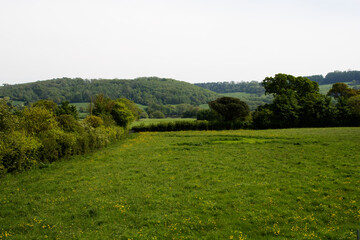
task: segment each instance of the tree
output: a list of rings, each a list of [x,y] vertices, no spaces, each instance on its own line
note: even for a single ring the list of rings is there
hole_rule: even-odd
[[[60,106],[57,106],[55,110],[55,114],[58,116],[63,115],[70,115],[75,118],[73,119],[78,119],[79,117],[77,109],[75,105],[70,105],[68,101],[63,101]]]
[[[128,99],[124,98],[121,98],[115,101],[118,102],[125,104],[127,108],[131,111],[136,121],[137,120],[139,119],[142,112],[143,112],[142,109],[141,109],[132,101]]]
[[[331,99],[323,96],[319,93],[319,88],[318,83],[312,81],[304,77],[296,77],[284,74],[276,74],[275,77],[266,77],[262,83],[265,89],[265,94],[271,94],[275,96],[273,103],[258,108],[253,115],[254,126],[258,128],[271,128],[323,126],[332,123],[327,118],[334,118],[334,109],[331,105]]]
[[[134,115],[133,115],[131,110],[122,102],[116,101],[110,113],[118,126],[121,126],[125,128],[135,119]]]
[[[281,74],[276,74],[274,78],[272,77],[267,77],[263,80],[262,84],[265,89],[265,94],[273,94],[275,98],[278,95],[286,94],[289,92],[294,92],[300,97],[304,96],[310,93],[315,93],[319,92],[319,87],[318,83],[303,77],[295,77],[291,75]]]
[[[342,97],[347,99],[353,96],[357,95],[357,91],[349,87],[347,84],[343,83],[334,83],[332,87],[328,92],[327,95],[335,98],[336,99],[340,98]]]
[[[210,108],[221,116],[225,121],[244,120],[246,116],[248,116],[250,112],[248,105],[244,102],[237,98],[227,97],[222,97],[208,103]]]

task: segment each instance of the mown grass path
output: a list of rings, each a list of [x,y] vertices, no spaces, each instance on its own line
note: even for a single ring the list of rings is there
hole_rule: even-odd
[[[325,129],[299,129],[252,131],[245,130],[231,131],[143,133],[133,134],[131,138],[94,153],[51,164],[41,169],[35,169],[15,175],[8,175],[0,179],[0,239],[229,239],[355,239],[355,229],[360,227],[360,128],[329,128]]]

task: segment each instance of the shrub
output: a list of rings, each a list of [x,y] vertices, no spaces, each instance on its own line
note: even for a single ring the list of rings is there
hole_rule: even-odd
[[[104,125],[104,122],[102,118],[98,116],[88,116],[82,121],[89,126],[90,126],[94,128],[100,127],[100,126]]]
[[[135,118],[131,111],[130,110],[124,103],[120,102],[116,102],[111,112],[111,114],[113,118],[118,126],[121,126],[126,128],[131,122],[135,120]]]
[[[30,168],[38,162],[37,155],[39,150],[42,145],[37,139],[31,136],[26,135],[25,132],[18,131],[14,131],[10,134],[4,135],[3,132],[0,136],[1,137],[0,144],[0,172],[6,172],[4,171],[11,172],[17,170],[22,170]]]
[[[18,120],[17,116],[12,113],[11,110],[12,110],[10,106],[8,106],[5,100],[0,100],[0,131],[5,132],[14,129]]]
[[[61,129],[62,129],[66,132],[79,132],[83,131],[83,129],[80,123],[71,115],[64,114],[56,117],[56,120]]]
[[[57,123],[55,118],[52,112],[49,110],[45,108],[39,107],[32,107],[30,108],[25,108],[22,112],[22,120],[21,122],[23,127],[26,131],[28,133],[33,134],[37,134],[41,132],[56,128],[57,127]]]

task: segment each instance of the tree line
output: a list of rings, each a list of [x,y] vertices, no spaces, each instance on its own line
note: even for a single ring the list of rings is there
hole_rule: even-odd
[[[351,89],[346,83],[335,83],[326,95],[320,94],[319,89],[319,84],[304,77],[295,77],[291,75],[283,74],[278,74],[273,77],[266,77],[261,84],[265,90],[265,94],[272,95],[274,99],[272,103],[261,105],[255,111],[251,112],[247,104],[239,99],[230,97],[222,97],[208,103],[211,109],[198,111],[197,118],[200,122],[195,122],[171,124],[161,124],[161,126],[147,126],[137,127],[135,131],[150,131],[155,130],[170,131],[174,131],[178,129],[184,130],[187,126],[189,130],[202,130],[225,129],[248,128],[257,129],[280,128],[307,127],[351,126],[360,126],[360,90]]]
[[[340,82],[350,82],[353,84],[359,85],[360,83],[360,71],[354,71],[348,70],[350,71],[336,71],[327,73],[325,77],[322,75],[318,75],[304,76],[307,78],[311,80],[316,82],[321,85],[328,84],[332,84]]]
[[[217,93],[228,93],[239,92],[243,92],[261,95],[264,93],[264,89],[259,82],[255,81],[245,82],[236,82],[232,81],[230,82],[215,82],[199,83],[195,83],[195,86],[196,85],[203,88],[208,89]]]
[[[142,105],[159,104],[163,105],[170,104],[186,104],[197,105],[206,103],[217,98],[217,94],[213,92],[188,83],[166,78],[149,77],[147,78],[139,78],[132,80],[110,79],[111,80],[101,79],[88,80],[79,78],[74,79],[66,78],[56,79],[31,83],[11,85],[6,84],[0,88],[0,97],[9,97],[13,100],[18,100],[30,103],[43,99],[49,99],[59,104],[64,101],[75,102],[90,102],[93,95],[102,94],[109,98],[114,99],[123,97]]]

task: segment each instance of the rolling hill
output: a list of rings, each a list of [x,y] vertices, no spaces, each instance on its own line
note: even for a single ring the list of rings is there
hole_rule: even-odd
[[[139,104],[148,105],[152,103],[161,104],[177,104],[186,103],[194,105],[204,104],[219,97],[216,93],[192,84],[172,79],[152,77],[144,77],[131,80],[119,79],[105,79],[89,80],[78,78],[74,79],[68,78],[55,79],[23,84],[9,85],[5,85],[0,88],[0,97],[9,97],[14,100],[29,102],[34,102],[40,99],[50,99],[58,103],[63,101],[76,102],[90,102],[91,97],[97,94],[102,94],[113,99],[124,97],[129,99]]]

